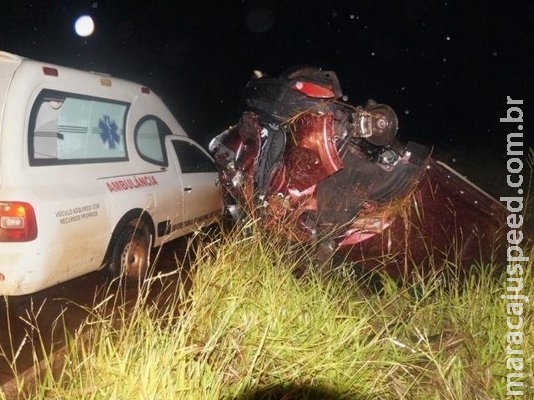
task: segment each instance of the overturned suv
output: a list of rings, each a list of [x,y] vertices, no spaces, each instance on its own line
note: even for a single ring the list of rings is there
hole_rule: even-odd
[[[278,77],[260,77],[249,81],[243,93],[243,109],[239,122],[214,138],[210,144],[224,190],[224,199],[227,210],[235,219],[257,218],[266,229],[282,225],[290,238],[316,245],[316,257],[322,261],[337,253],[370,268],[381,268],[392,274],[406,274],[415,266],[435,266],[450,262],[459,266],[502,255],[495,246],[503,230],[505,211],[501,204],[446,165],[433,159],[429,148],[412,142],[403,143],[397,138],[398,118],[391,107],[369,100],[365,106],[353,106],[344,101],[336,73],[313,67],[305,67],[284,72]]]

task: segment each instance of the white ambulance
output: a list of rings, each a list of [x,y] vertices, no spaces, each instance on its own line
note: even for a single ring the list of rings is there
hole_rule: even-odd
[[[201,225],[215,222],[222,214],[223,208],[216,167],[208,153],[188,137],[161,99],[147,87],[106,75],[78,70],[36,61],[0,51],[0,295],[19,295],[32,293],[104,267],[130,281],[140,281],[146,273],[152,248],[195,230]]]

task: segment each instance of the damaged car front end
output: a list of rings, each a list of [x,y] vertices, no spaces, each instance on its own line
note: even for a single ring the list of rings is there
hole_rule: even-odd
[[[234,219],[257,218],[265,229],[281,227],[291,239],[316,246],[316,258],[322,262],[335,254],[356,262],[366,268],[383,270],[394,275],[406,275],[415,267],[441,267],[447,263],[465,266],[471,263],[495,261],[502,252],[498,247],[506,218],[506,210],[500,203],[446,165],[432,158],[430,148],[413,142],[403,143],[397,138],[398,118],[391,107],[369,100],[365,106],[354,106],[342,100],[342,92],[335,72],[307,67],[284,72],[280,77],[252,79],[243,92],[243,110],[239,122],[214,138],[209,146],[218,167],[227,209]]]

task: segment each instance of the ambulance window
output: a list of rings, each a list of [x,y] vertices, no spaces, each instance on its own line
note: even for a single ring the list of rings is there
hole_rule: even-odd
[[[30,115],[29,138],[29,157],[31,165],[77,164],[82,163],[120,161],[127,160],[127,154],[124,137],[126,115],[129,104],[98,98],[49,90],[43,90],[36,99]]]
[[[172,143],[177,155],[182,173],[192,173],[213,172],[217,172],[217,169],[213,161],[199,148],[195,145],[193,143],[181,140],[173,140]]]
[[[147,161],[162,166],[167,166],[168,164],[165,148],[165,144],[164,140],[165,136],[170,135],[171,131],[163,121],[154,116],[146,116],[137,124],[134,135],[136,147],[141,157]]]

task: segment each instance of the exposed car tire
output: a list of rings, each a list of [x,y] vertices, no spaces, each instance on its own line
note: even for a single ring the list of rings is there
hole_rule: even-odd
[[[141,227],[128,226],[121,231],[118,236],[113,249],[110,270],[114,277],[119,277],[128,286],[141,285],[145,278],[149,267],[150,241],[150,237],[147,231]]]

